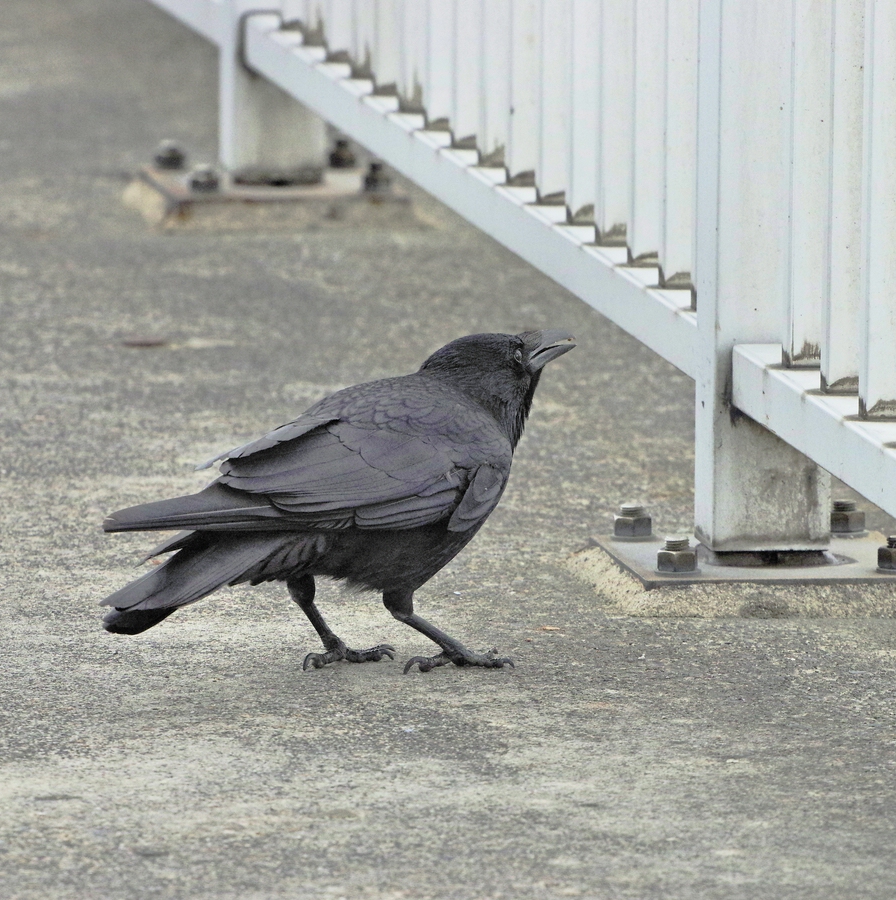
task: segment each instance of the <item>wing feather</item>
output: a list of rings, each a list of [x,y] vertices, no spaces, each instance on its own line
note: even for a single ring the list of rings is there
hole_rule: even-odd
[[[265,500],[269,505],[259,528],[290,527],[387,529],[413,528],[450,517],[450,530],[465,531],[489,514],[499,500],[509,471],[513,449],[488,412],[448,394],[442,396],[431,384],[397,379],[345,390],[325,400],[295,420],[250,443],[222,455],[220,484]]]

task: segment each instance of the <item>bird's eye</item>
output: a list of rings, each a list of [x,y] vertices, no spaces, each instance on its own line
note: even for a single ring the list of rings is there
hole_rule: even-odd
[[[523,354],[521,350],[517,349],[514,354],[514,357],[517,362],[522,362],[523,358]]]

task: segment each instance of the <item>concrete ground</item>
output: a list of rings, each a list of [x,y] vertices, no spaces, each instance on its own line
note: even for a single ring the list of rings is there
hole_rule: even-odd
[[[181,139],[196,159],[212,158],[215,138],[214,53],[200,40],[141,0],[5,0],[0,15],[0,272],[2,604],[0,635],[0,896],[14,900],[86,898],[505,898],[807,898],[892,898],[896,863],[896,619],[775,615],[723,618],[626,616],[568,565],[622,500],[644,498],[663,532],[688,528],[692,506],[692,386],[686,379],[561,289],[424,197],[415,221],[303,222],[295,228],[269,217],[154,230],[120,201],[127,180],[163,136]],[[194,490],[207,480],[192,465],[286,420],[337,386],[414,369],[433,348],[466,332],[552,326],[574,330],[580,347],[547,370],[505,499],[472,545],[418,594],[419,611],[478,650],[493,647],[516,658],[515,670],[401,674],[400,660],[427,650],[425,640],[388,617],[377,598],[323,589],[321,605],[337,630],[359,646],[386,640],[399,649],[396,662],[300,671],[316,636],[279,586],[225,590],[137,638],[111,637],[100,628],[99,600],[134,576],[133,564],[152,536],[103,536],[98,523],[114,508]],[[165,341],[153,348],[124,345],[133,336]],[[872,509],[874,527],[891,525]]]

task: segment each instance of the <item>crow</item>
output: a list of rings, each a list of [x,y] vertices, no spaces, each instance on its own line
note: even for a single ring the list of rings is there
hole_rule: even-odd
[[[198,468],[208,468],[221,460],[219,477],[197,494],[139,505],[113,513],[102,524],[106,532],[184,529],[152,550],[143,561],[174,551],[167,560],[100,603],[113,608],[102,621],[107,632],[136,635],[224,585],[282,580],[321,638],[325,652],[306,655],[302,669],[317,668],[339,660],[361,662],[394,659],[394,648],[385,644],[362,650],[351,650],[328,626],[314,602],[316,575],[346,581],[350,587],[379,591],[390,614],[437,643],[442,652],[430,657],[412,657],[405,666],[405,674],[415,665],[423,672],[447,664],[496,668],[514,664],[511,659],[473,652],[413,612],[413,593],[453,558],[474,536],[501,498],[544,365],[575,347],[574,337],[563,330],[545,330],[516,334],[477,334],[456,339],[431,355],[416,373],[351,386],[322,399],[298,417],[254,441],[214,457]]]

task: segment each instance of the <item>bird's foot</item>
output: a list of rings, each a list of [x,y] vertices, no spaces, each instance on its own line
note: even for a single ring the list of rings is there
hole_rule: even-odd
[[[497,657],[494,650],[484,654],[476,653],[461,647],[453,651],[444,650],[440,653],[431,657],[414,657],[408,660],[404,668],[405,675],[416,665],[421,672],[428,672],[435,668],[451,663],[459,667],[473,666],[488,668],[501,668],[507,666],[514,668],[513,659],[506,657]]]
[[[304,671],[310,668],[318,669],[333,662],[343,660],[354,663],[360,663],[372,661],[380,661],[384,656],[394,660],[395,649],[391,645],[382,644],[365,650],[355,650],[347,647],[340,641],[338,645],[334,646],[322,653],[313,652],[306,655],[302,667]]]

